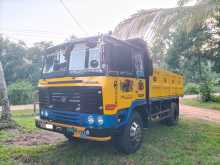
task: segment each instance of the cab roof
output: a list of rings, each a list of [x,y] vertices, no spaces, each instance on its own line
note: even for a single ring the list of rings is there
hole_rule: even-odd
[[[79,43],[86,42],[96,42],[100,39],[103,38],[104,42],[112,44],[119,44],[126,45],[135,49],[138,49],[139,51],[148,52],[147,48],[147,44],[146,43],[143,39],[139,38],[135,38],[126,40],[121,40],[114,37],[110,35],[100,35],[98,36],[94,36],[82,38],[78,38],[71,41],[67,42],[54,46],[48,48],[46,52],[49,52],[54,51],[58,49],[64,49],[69,46]]]

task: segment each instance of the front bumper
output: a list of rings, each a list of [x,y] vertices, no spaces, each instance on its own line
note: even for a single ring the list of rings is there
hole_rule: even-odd
[[[35,120],[36,127],[47,130],[56,132],[61,133],[67,136],[70,136],[83,139],[98,141],[107,141],[111,140],[112,136],[115,134],[117,134],[120,129],[106,128],[94,128],[84,127],[73,125],[65,124],[47,120],[41,119],[38,116]]]

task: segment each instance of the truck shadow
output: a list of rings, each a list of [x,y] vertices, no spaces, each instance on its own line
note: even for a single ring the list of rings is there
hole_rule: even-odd
[[[71,142],[71,143],[67,140],[64,141],[56,145],[55,146],[52,150],[49,150],[50,154],[54,155],[63,155],[63,157],[68,156],[72,157],[70,156],[76,157],[76,155],[80,157],[81,158],[89,156],[89,157],[94,156],[108,157],[117,156],[127,156],[127,155],[120,152],[115,149],[112,141],[105,142],[101,142],[89,141],[87,140]],[[144,129],[144,135],[143,144],[151,144],[152,139],[156,139],[153,137],[148,135],[155,135],[155,137],[160,138],[162,137],[156,135],[159,134],[157,133],[161,134],[161,130],[165,131],[168,136],[170,131],[171,133],[173,128],[174,129],[176,128],[174,127],[170,127],[162,126],[157,122],[152,122],[154,123],[150,123],[150,128]],[[164,130],[163,127],[167,129]]]

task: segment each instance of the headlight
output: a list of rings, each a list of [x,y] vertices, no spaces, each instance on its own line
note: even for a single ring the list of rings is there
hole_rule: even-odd
[[[89,117],[88,115],[88,122],[91,126],[94,122],[94,117],[90,115]]]
[[[42,117],[43,115],[44,117],[44,111],[42,109],[40,113]]]
[[[98,116],[97,119],[97,121],[99,125],[103,125],[104,121],[102,116]]]
[[[49,112],[45,111],[45,117],[48,117],[48,113]]]

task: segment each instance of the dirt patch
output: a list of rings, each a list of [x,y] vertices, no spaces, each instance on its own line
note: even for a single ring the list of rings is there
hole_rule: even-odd
[[[43,131],[41,131],[34,133],[26,133],[17,137],[13,139],[9,140],[6,141],[5,144],[17,145],[26,146],[31,146],[45,144],[55,144],[57,143],[65,140],[65,137],[61,134],[56,133],[42,130]]]
[[[180,114],[185,117],[194,118],[210,121],[218,123],[220,123],[220,111],[209,109],[207,109],[195,107],[184,105],[181,102],[180,107]]]

